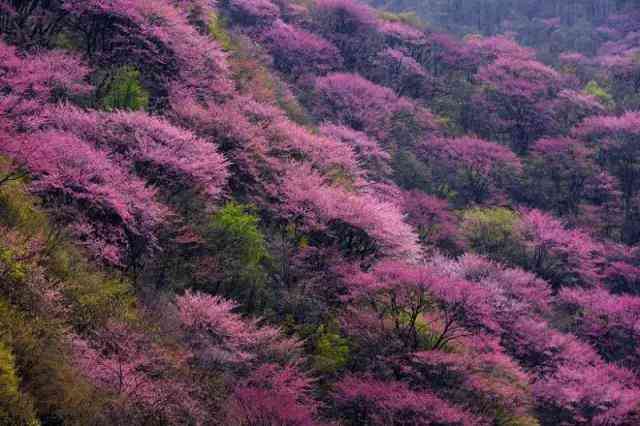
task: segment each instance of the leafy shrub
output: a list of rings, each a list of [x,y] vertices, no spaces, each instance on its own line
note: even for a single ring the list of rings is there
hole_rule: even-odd
[[[520,239],[517,226],[519,221],[519,217],[517,213],[506,208],[477,208],[466,211],[463,215],[462,233],[470,249],[479,254],[501,261],[508,260],[514,261],[521,250]]]
[[[108,85],[107,91],[101,101],[102,106],[106,111],[119,110],[142,110],[147,109],[149,102],[149,93],[145,90],[140,81],[140,72],[132,67],[126,66],[119,69],[111,79]]]

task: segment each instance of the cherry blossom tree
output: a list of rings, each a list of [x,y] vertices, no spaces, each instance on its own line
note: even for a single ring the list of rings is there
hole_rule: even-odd
[[[139,333],[124,325],[114,323],[109,325],[90,341],[75,337],[73,344],[74,357],[77,365],[84,375],[98,388],[113,394],[113,398],[109,400],[108,415],[113,424],[123,425],[140,422],[149,419],[170,424],[182,424],[189,419],[196,421],[204,420],[206,414],[202,411],[198,401],[191,395],[195,391],[189,384],[178,379],[175,368],[175,358],[150,340],[148,336]]]
[[[524,197],[531,200],[531,203],[541,208],[554,211],[560,215],[578,215],[581,205],[587,201],[590,194],[590,189],[597,185],[596,176],[599,168],[594,164],[592,151],[579,141],[571,139],[562,139],[551,138],[539,140],[532,146],[530,158],[526,168],[527,183]]]
[[[591,238],[586,232],[576,229],[566,229],[561,222],[550,215],[537,210],[523,211],[520,227],[527,252],[527,267],[549,281],[553,286],[592,286],[601,278],[603,258],[601,244]]]
[[[113,113],[87,112],[68,106],[62,106],[48,111],[46,125],[75,135],[98,149],[104,150],[118,157],[121,164],[129,165],[131,171],[145,177],[154,185],[177,192],[180,187],[184,188],[195,183],[201,187],[204,193],[214,198],[220,195],[228,174],[225,160],[212,143],[196,137],[187,130],[175,127],[165,120],[149,116],[143,112],[117,112]]]
[[[487,202],[491,197],[504,196],[512,184],[514,178],[522,172],[522,166],[518,157],[507,148],[500,145],[479,139],[464,137],[453,139],[435,137],[428,138],[417,148],[419,157],[430,167],[434,190],[444,187],[448,187],[454,192],[453,197],[462,205]]]
[[[449,425],[464,425],[477,423],[478,419],[461,409],[439,398],[431,392],[425,391],[412,391],[405,383],[397,381],[383,381],[368,377],[347,376],[337,384],[334,399],[344,417],[358,421],[365,421],[369,424],[376,425],[393,425],[408,424],[425,426],[434,424]]]
[[[640,237],[640,228],[638,224],[638,208],[637,191],[640,178],[637,161],[638,155],[640,131],[640,113],[630,112],[618,117],[610,116],[594,117],[588,118],[574,130],[575,136],[592,143],[598,153],[597,161],[617,178],[622,192],[622,201],[625,220],[622,231],[622,240],[627,243],[635,243]]]
[[[2,148],[22,162],[35,178],[31,186],[32,190],[43,197],[53,213],[70,226],[73,233],[94,254],[113,264],[128,264],[144,253],[157,249],[157,229],[168,218],[169,210],[155,199],[156,191],[109,159],[106,153],[91,146],[75,136],[57,131],[45,131],[21,138],[16,138]]]
[[[295,76],[311,73],[318,74],[323,74],[340,68],[342,60],[338,50],[329,42],[321,37],[294,26],[285,23],[277,20],[272,27],[263,34],[268,47],[274,58],[274,66],[282,71]]]
[[[338,124],[349,126],[355,130],[364,132],[373,137],[385,141],[390,138],[409,142],[419,140],[426,130],[438,128],[430,112],[404,98],[400,98],[390,89],[375,84],[356,74],[334,73],[317,79],[315,85],[316,98],[313,106],[317,115]]]

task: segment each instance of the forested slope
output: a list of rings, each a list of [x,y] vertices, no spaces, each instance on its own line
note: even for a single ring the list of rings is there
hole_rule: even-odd
[[[263,426],[334,425],[614,425],[640,425],[640,18],[638,2],[598,2],[607,12],[595,12],[574,1],[577,16],[607,30],[604,39],[590,39],[588,48],[565,42],[552,56],[546,42],[521,44],[503,31],[505,16],[460,39],[479,2],[459,2],[465,9],[446,9],[452,35],[407,15],[379,11],[352,0],[0,0],[0,425],[198,425]],[[545,1],[530,18],[570,35],[569,13]],[[512,18],[526,15],[526,1],[499,5]]]

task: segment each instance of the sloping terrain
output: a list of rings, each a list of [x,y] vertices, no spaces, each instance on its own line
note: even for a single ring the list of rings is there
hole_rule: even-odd
[[[636,2],[617,2],[593,20],[607,35],[581,48],[570,30],[569,12],[540,8],[538,17],[569,41],[550,54],[549,43],[506,34],[505,17],[474,35],[459,20],[472,19],[473,9],[460,8],[446,33],[407,15],[380,11],[352,0],[0,0],[0,397],[0,425],[198,425],[263,426],[334,425],[640,425],[640,9]],[[516,17],[523,14],[520,3],[503,7]],[[412,5],[385,5],[404,11]]]

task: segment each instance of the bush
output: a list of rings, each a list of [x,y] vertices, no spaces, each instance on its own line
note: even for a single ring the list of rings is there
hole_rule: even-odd
[[[119,110],[146,110],[149,104],[149,93],[145,90],[140,81],[140,72],[132,67],[126,66],[119,69],[111,79],[108,85],[106,93],[101,101],[101,105],[106,111]]]
[[[215,293],[220,294],[237,299],[246,304],[248,310],[252,310],[259,292],[265,280],[265,273],[263,265],[268,256],[265,239],[259,227],[259,218],[251,212],[251,206],[230,202],[213,215],[205,234],[205,238],[209,247],[208,252],[213,254],[219,278],[213,288],[205,289]]]
[[[16,371],[14,356],[6,344],[0,341],[0,424],[5,425],[31,425],[35,426],[40,424],[36,418],[30,400],[20,391],[19,387],[20,381]]]
[[[470,250],[495,260],[517,263],[519,256],[523,249],[518,229],[519,217],[517,213],[506,208],[475,208],[465,212],[463,216],[462,232]]]

